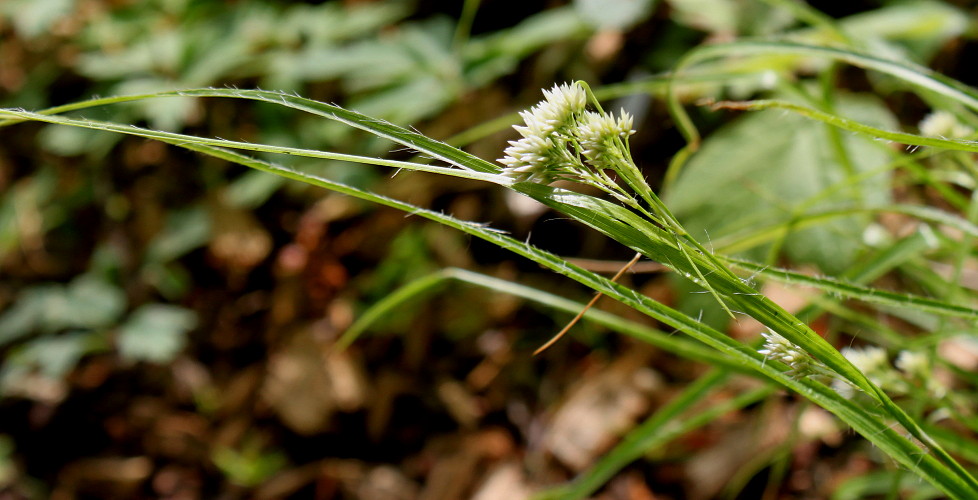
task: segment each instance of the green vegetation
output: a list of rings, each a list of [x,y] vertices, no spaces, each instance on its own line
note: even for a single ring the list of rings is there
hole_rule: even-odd
[[[329,482],[337,498],[365,498],[374,472],[441,495],[519,495],[540,500],[585,498],[633,481],[649,493],[686,497],[773,498],[810,488],[832,498],[978,498],[978,455],[975,242],[978,232],[978,90],[926,66],[938,58],[954,60],[953,44],[975,47],[973,15],[943,2],[891,3],[849,15],[829,16],[803,3],[671,0],[667,2],[571,2],[492,29],[480,27],[480,1],[466,1],[455,13],[423,13],[402,2],[276,6],[252,0],[231,12],[217,2],[164,2],[108,8],[81,24],[7,6],[12,35],[21,42],[46,39],[48,28],[71,29],[71,69],[107,97],[51,99],[64,68],[56,61],[34,60],[0,110],[5,191],[0,202],[0,266],[10,278],[1,291],[2,400],[63,409],[81,393],[130,373],[164,378],[130,390],[157,394],[154,404],[186,419],[178,428],[209,452],[136,449],[155,464],[131,483],[157,495],[162,472],[206,480],[173,464],[206,464],[208,489],[275,497]],[[500,425],[506,430],[505,449],[467,460],[527,466],[505,489],[471,463],[468,478],[412,463],[418,452],[443,465],[462,460],[424,441],[445,433],[457,449]],[[577,248],[608,260],[636,252],[668,271],[660,277],[620,284],[574,261]],[[95,487],[64,482],[74,457],[5,474],[8,487],[30,491],[32,474],[72,492]],[[576,335],[534,359],[531,354],[596,292],[614,300],[586,312]],[[538,239],[528,228],[546,229],[543,211],[576,224],[554,239]],[[587,387],[601,395],[568,418],[589,426],[572,432],[559,423]],[[341,451],[289,443],[291,435],[347,441]],[[697,454],[696,439],[722,441],[725,431],[739,442],[724,461],[720,443]],[[745,431],[726,421],[755,418],[784,432]],[[640,462],[684,467],[680,480],[641,469]],[[11,463],[29,439],[11,432]],[[396,406],[404,394],[424,403],[412,413]],[[705,463],[715,468],[710,482],[694,472]],[[626,383],[598,383],[624,370]],[[130,456],[115,445],[93,453]],[[599,436],[572,453],[566,444]],[[345,419],[363,422],[356,439]],[[135,403],[114,415],[147,411]],[[593,376],[573,383],[590,363]],[[141,430],[116,424],[117,435]],[[533,201],[524,209],[509,194]]]

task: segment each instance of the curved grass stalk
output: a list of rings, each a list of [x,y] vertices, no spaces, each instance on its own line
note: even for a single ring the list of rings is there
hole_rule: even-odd
[[[771,395],[775,387],[768,386],[753,390],[692,415],[677,419],[728,379],[728,371],[717,370],[699,378],[679,396],[660,409],[651,417],[626,435],[622,442],[581,475],[570,483],[546,490],[533,496],[534,500],[560,499],[567,500],[582,498],[592,493],[628,464],[636,460],[653,449],[714,420],[725,413],[745,407]],[[441,290],[452,282],[460,282],[519,297],[571,314],[582,310],[585,304],[566,299],[531,287],[458,268],[445,268],[402,286],[358,315],[358,319],[346,330],[334,347],[342,350],[358,339],[374,323],[408,302],[417,300]],[[586,319],[659,348],[693,360],[707,363],[713,366],[743,372],[743,368],[730,362],[726,357],[704,346],[599,310],[589,309],[585,314]]]
[[[978,90],[961,83],[923,66],[881,58],[851,50],[788,42],[739,41],[724,44],[700,47],[689,52],[676,67],[674,74],[681,75],[686,69],[706,60],[733,56],[740,57],[769,54],[823,58],[841,62],[890,75],[920,89],[927,90],[978,112]],[[689,144],[689,150],[695,151],[701,139],[698,131],[679,101],[675,89],[670,88],[668,100],[669,108],[681,132]]]
[[[46,109],[35,114],[49,116],[96,107],[155,98],[206,97],[233,98],[273,103],[337,121],[413,149],[465,170],[489,173],[497,173],[501,170],[499,166],[472,155],[457,155],[458,150],[452,146],[382,120],[336,106],[282,92],[259,90],[248,90],[203,88],[92,99]],[[0,121],[0,128],[29,119],[26,115],[17,116],[28,111],[4,109],[7,119]]]
[[[475,223],[464,221],[302,172],[215,147],[188,136],[157,138],[165,142],[254,168],[336,191],[411,213],[462,231],[524,256],[554,271],[624,303],[722,352],[734,362],[803,395],[837,415],[899,463],[930,481],[953,498],[971,498],[978,489],[978,482],[911,418],[835,349],[802,322],[738,279],[731,279],[731,272],[697,251],[687,252],[693,264],[707,271],[702,276],[733,304],[782,335],[875,399],[884,411],[931,452],[926,452],[902,436],[876,414],[842,397],[830,388],[811,378],[796,379],[789,375],[790,368],[775,360],[766,360],[757,352],[696,320],[609,280],[579,268],[558,257]],[[619,205],[587,196],[537,184],[515,183],[512,188],[556,209],[650,257],[670,265],[691,278],[694,270],[683,258],[683,251],[676,246],[689,244]],[[380,135],[431,154],[461,168],[491,172],[496,170],[495,166],[461,151],[390,124],[367,118],[363,121],[360,115],[313,101],[261,91],[223,91],[207,90],[162,94],[195,96],[208,95],[265,100],[304,110],[346,123],[352,121],[363,130],[377,130]],[[128,127],[121,126],[115,132],[141,135]],[[33,118],[30,114],[19,114],[16,119]]]
[[[0,122],[0,126],[7,125],[26,120],[120,133],[173,143],[180,141],[192,141],[196,144],[233,149],[333,160],[442,174],[460,178],[483,181],[505,186],[511,185],[513,181],[503,176],[482,171],[436,166],[413,162],[401,161],[299,148],[259,144],[221,139],[212,139],[189,136],[181,134],[148,129],[130,125],[122,125],[114,123],[87,119],[75,119],[62,116],[7,109],[0,109],[0,117],[6,118],[7,122]]]
[[[233,162],[315,185],[400,210],[435,221],[475,236],[530,259],[560,274],[564,275],[677,329],[729,356],[733,363],[797,392],[836,415],[898,462],[930,482],[953,498],[968,499],[974,490],[967,477],[918,447],[896,431],[876,414],[842,397],[832,389],[811,378],[795,379],[788,375],[789,368],[776,361],[767,360],[754,350],[687,316],[607,279],[584,270],[554,255],[477,224],[464,221],[349,186],[228,151],[185,143],[181,146]]]
[[[859,213],[875,214],[882,213],[897,213],[907,215],[928,222],[953,228],[969,236],[978,236],[978,225],[951,213],[929,207],[903,204],[891,204],[879,206],[832,208],[790,217],[786,220],[754,227],[742,233],[716,237],[713,242],[718,251],[725,253],[738,253],[772,241],[785,231],[803,229],[832,219],[850,216]]]
[[[758,111],[768,109],[785,109],[838,128],[868,136],[878,140],[887,140],[907,145],[933,147],[948,150],[971,152],[978,152],[978,141],[932,137],[880,129],[834,114],[825,112],[809,106],[782,100],[753,100],[749,101],[719,101],[710,106],[715,109],[728,109]]]
[[[749,314],[803,348],[861,389],[879,399],[919,439],[927,443],[926,438],[896,405],[847,360],[803,323],[743,283],[708,253],[701,253],[699,247],[685,248],[691,238],[686,234],[666,231],[618,205],[589,197],[529,183],[516,183],[513,188],[577,219],[649,257],[669,264],[693,281],[711,291],[720,290]],[[458,166],[488,164],[483,170],[496,167],[473,156],[405,129],[330,105],[273,92],[203,89],[155,94],[162,97],[185,96],[223,96],[279,103],[346,123],[355,122],[359,128],[373,132],[402,144],[421,147],[430,154]],[[11,110],[3,112],[13,117],[7,124],[28,118],[91,128],[100,128],[126,133],[131,127],[58,117]],[[192,139],[188,136],[153,132],[151,137],[171,141],[177,138],[212,145],[212,140]],[[123,102],[140,98],[140,95],[90,101],[86,105]],[[59,107],[57,112],[84,106],[80,104]],[[144,129],[133,129],[133,135],[147,136]],[[442,169],[446,173],[458,171],[454,169]]]
[[[784,269],[768,266],[762,266],[750,261],[729,257],[720,257],[726,262],[734,267],[788,284],[796,284],[810,286],[829,293],[866,302],[893,307],[908,308],[944,316],[974,320],[978,320],[978,309],[946,303],[942,301],[919,296],[892,292],[862,286],[825,276],[814,277]]]
[[[423,298],[440,291],[454,282],[475,286],[521,298],[569,314],[576,314],[584,309],[585,304],[517,283],[459,268],[444,268],[406,284],[395,290],[360,313],[358,317],[342,335],[335,345],[335,349],[344,349],[354,342],[379,320],[405,304]],[[584,318],[609,329],[662,349],[690,359],[741,373],[752,373],[740,365],[732,362],[724,355],[699,343],[652,328],[597,309],[588,309],[584,314]]]
[[[912,85],[949,99],[973,110],[978,110],[978,91],[926,68],[887,60],[851,51],[809,45],[779,42],[735,42],[721,45],[701,47],[689,53],[677,67],[676,73],[680,75],[682,69],[708,59],[733,55],[740,56],[768,54],[812,56],[832,59],[892,75]],[[893,403],[885,393],[866,380],[858,370],[850,370],[845,361],[837,364],[832,353],[812,352],[808,344],[820,347],[818,342],[810,338],[796,338],[792,335],[785,335],[791,342],[802,346],[852,382],[877,397],[888,413],[892,416],[914,436],[924,442],[933,451],[940,456],[943,462],[954,469],[977,492],[978,482],[920,428],[903,410]],[[666,182],[675,178],[688,156],[698,148],[701,139],[698,132],[687,114],[680,104],[674,91],[670,89],[669,108],[688,144],[671,162]],[[801,333],[803,337],[808,337],[804,328],[791,333]],[[785,325],[790,332],[793,325]],[[821,357],[827,355],[828,359]]]
[[[710,255],[701,253],[695,249],[685,249],[675,233],[669,233],[618,205],[585,196],[528,183],[517,183],[513,188],[557,209],[622,242],[645,255],[670,264],[690,279],[707,289],[720,289],[747,314],[753,316],[807,351],[854,384],[879,400],[917,438],[931,446],[939,455],[947,455],[921,432],[918,426],[877,387],[835,350],[803,323],[737,279]],[[164,92],[158,95],[169,97],[174,96],[225,95],[233,97],[267,101],[273,96],[282,98],[282,104],[288,106],[292,99],[300,102],[292,106],[344,122],[360,119],[361,115],[309,100],[262,91],[225,91],[205,89],[198,91]],[[463,152],[419,135],[387,123],[368,118],[358,127],[369,130],[380,124],[384,130],[382,135],[402,144],[411,145],[427,142],[424,147],[440,149],[436,153],[453,165],[477,165],[481,161]],[[25,112],[11,111],[16,119],[30,118],[99,129],[106,125],[83,120],[74,123],[63,117],[35,116]],[[200,144],[210,142],[173,134],[161,133],[153,136],[161,140],[179,137]],[[125,133],[129,127],[112,125],[111,130]],[[111,98],[100,102],[120,102],[126,98]],[[708,269],[712,279],[708,281],[701,269]],[[323,107],[341,111],[328,113],[322,111]],[[136,129],[134,135],[142,135],[144,131]]]

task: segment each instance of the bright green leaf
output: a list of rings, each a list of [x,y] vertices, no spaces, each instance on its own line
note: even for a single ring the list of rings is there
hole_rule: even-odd
[[[833,150],[827,126],[800,117],[778,112],[762,112],[750,114],[718,130],[705,141],[664,199],[690,233],[701,239],[716,238],[762,222],[789,221],[797,210],[798,215],[839,204],[881,204],[889,201],[889,176],[883,172],[850,186],[844,186],[852,177],[880,167],[888,161],[889,155],[881,146],[868,139],[847,134],[842,137],[844,152]],[[785,244],[786,253],[797,262],[818,264],[825,271],[832,272],[849,267],[861,247],[862,234],[870,219],[854,216],[835,219],[818,226],[790,233]],[[877,124],[882,128],[895,128],[894,120],[880,102],[868,96],[846,96],[837,103],[838,111],[869,124]],[[754,257],[764,256],[755,251]]]

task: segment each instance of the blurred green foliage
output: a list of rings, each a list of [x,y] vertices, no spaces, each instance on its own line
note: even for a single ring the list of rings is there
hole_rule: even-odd
[[[659,25],[665,45],[643,48],[642,58],[626,68],[633,72],[669,68],[702,37],[777,35],[812,41],[846,40],[894,56],[926,61],[948,40],[967,29],[967,16],[940,2],[896,3],[834,22],[805,7],[787,1],[682,0],[606,3],[581,0],[510,21],[505,29],[471,34],[470,19],[460,23],[445,12],[418,19],[409,1],[284,3],[250,0],[239,2],[172,0],[113,3],[76,0],[10,1],[0,4],[12,63],[2,78],[1,106],[39,108],[93,95],[136,94],[171,89],[212,86],[266,87],[337,102],[373,116],[408,125],[434,119],[475,91],[513,73],[531,55],[571,41],[578,50],[596,30],[628,30],[648,19],[657,8],[668,9],[669,22]],[[6,186],[0,197],[0,269],[31,269],[3,287],[0,346],[12,346],[3,380],[36,367],[47,376],[62,377],[86,354],[116,350],[123,359],[167,362],[185,345],[184,335],[198,323],[190,309],[178,307],[193,285],[193,277],[181,260],[202,247],[226,260],[235,258],[219,249],[219,236],[229,234],[259,249],[243,265],[246,272],[269,255],[267,232],[251,214],[286,185],[303,192],[280,178],[218,166],[192,169],[184,159],[143,143],[118,144],[121,136],[47,125],[35,138],[50,155],[3,166]],[[819,125],[770,112],[728,125],[710,138],[669,194],[669,202],[694,233],[708,227],[722,234],[792,209],[854,168],[860,171],[882,163],[879,150],[864,141],[847,137],[843,144]],[[193,99],[152,99],[105,109],[103,118],[166,130],[205,129],[209,133],[277,144],[376,154],[391,146],[345,127],[266,105],[248,111]],[[789,257],[827,269],[844,268],[855,257],[865,225],[849,218],[807,231],[784,247]],[[409,232],[394,240],[391,255],[363,290],[369,298],[430,268],[424,240]],[[837,104],[880,126],[893,127],[895,122],[881,106],[855,94]],[[289,159],[297,166],[329,169],[360,186],[378,179],[371,169],[342,170],[329,162]],[[853,187],[875,202],[886,198],[888,179],[882,174]],[[813,154],[835,144],[843,149],[862,148],[858,165],[847,164],[841,156]],[[738,196],[716,198],[709,194],[730,182],[750,185]],[[123,245],[108,236],[118,228],[141,235]],[[737,149],[736,145],[759,135],[767,138],[759,147]],[[730,85],[733,94],[746,94],[763,87]],[[535,71],[558,72],[561,68],[541,60]],[[561,64],[582,69],[581,60],[563,55]],[[798,149],[798,137],[810,137],[811,152]],[[14,155],[30,147],[5,144]],[[700,310],[704,305],[691,298],[688,307]],[[175,176],[181,187],[164,185]],[[831,206],[830,199],[806,202]],[[799,29],[799,18],[813,26]]]
[[[0,106],[37,109],[98,95],[132,94],[203,86],[279,89],[352,108],[378,118],[447,136],[521,107],[508,101],[556,81],[585,78],[598,85],[606,74],[615,82],[671,69],[699,43],[751,36],[850,46],[902,60],[928,63],[950,41],[974,29],[974,20],[957,7],[942,2],[879,2],[879,8],[834,20],[792,0],[567,1],[524,17],[500,20],[506,13],[478,11],[501,28],[473,30],[458,4],[421,15],[409,1],[286,3],[258,0],[154,0],[139,2],[68,0],[9,0],[0,3]],[[66,397],[67,379],[87,356],[109,356],[120,366],[172,363],[185,349],[238,331],[224,325],[207,288],[229,290],[243,304],[271,282],[289,282],[297,246],[322,264],[321,289],[354,283],[356,300],[372,303],[398,286],[438,269],[446,258],[437,249],[465,245],[461,238],[446,238],[419,227],[381,226],[381,238],[354,234],[337,244],[387,252],[363,277],[344,276],[345,254],[324,252],[315,227],[342,218],[368,217],[370,208],[318,205],[321,194],[277,177],[195,158],[157,144],[76,128],[47,126],[12,129],[0,146],[0,279],[0,397],[18,396],[54,404]],[[770,110],[727,123],[726,118],[703,112],[696,118],[715,130],[667,191],[667,202],[697,239],[706,228],[718,243],[746,228],[855,197],[878,205],[890,199],[893,175],[883,167],[893,158],[884,145],[834,131],[814,121]],[[280,107],[183,98],[147,100],[98,110],[97,118],[195,134],[359,154],[385,155],[392,145],[341,125]],[[867,90],[886,97],[899,83],[871,73],[855,92],[839,90],[843,76],[826,62],[778,55],[766,58],[731,58],[716,62],[713,69],[747,73],[759,66],[782,72],[783,82],[804,81],[777,89],[792,100],[818,105],[889,130],[916,124]],[[800,231],[790,239],[750,249],[751,257],[773,263],[782,258],[841,273],[873,247],[867,243],[872,218],[856,215]],[[419,205],[438,205],[440,194],[453,193],[448,211],[485,202],[459,187],[407,179],[392,188],[376,187],[385,178],[375,169],[304,158],[276,157],[276,161],[321,172],[356,186],[404,190]],[[209,459],[234,484],[253,487],[286,466],[288,460],[269,443],[249,436],[241,446],[216,446]],[[436,313],[442,332],[453,339],[481,328],[490,312],[447,307]],[[688,96],[749,96],[770,90],[764,77],[690,86]],[[674,145],[659,131],[648,132],[644,152],[656,159],[672,155]],[[692,314],[710,310],[710,296],[685,294],[679,286],[679,299]],[[408,313],[385,321],[385,332],[410,331],[415,317]],[[641,102],[639,115],[670,126],[664,111]],[[321,307],[338,292],[328,289],[307,300]],[[842,190],[832,187],[859,174],[867,174]],[[499,139],[485,147],[483,156],[498,154]],[[0,483],[8,454],[0,449]],[[458,296],[455,303],[477,303],[478,298]],[[851,488],[857,492],[878,490],[875,484]],[[216,413],[218,403],[199,404]]]
[[[571,6],[545,10],[525,19],[515,19],[507,29],[472,36],[445,13],[419,19],[409,1],[294,3],[248,0],[231,4],[223,1],[155,0],[145,2],[35,1],[0,2],[0,15],[12,64],[5,70],[0,106],[36,109],[90,96],[145,93],[169,89],[218,86],[275,88],[340,103],[404,125],[431,118],[471,92],[515,71],[522,60],[553,43],[583,39],[593,30]],[[269,233],[246,211],[257,209],[288,183],[277,177],[212,165],[199,170],[168,151],[135,142],[120,142],[120,136],[64,127],[44,127],[35,138],[49,154],[1,165],[5,185],[0,197],[0,268],[11,276],[0,288],[0,347],[9,351],[0,374],[4,388],[16,388],[28,375],[60,380],[87,354],[115,351],[122,361],[169,362],[186,344],[186,334],[199,323],[193,310],[181,305],[194,285],[193,272],[181,260],[202,247],[224,261],[239,258],[236,246],[220,251],[221,239],[259,246],[244,271],[267,259]],[[101,118],[175,131],[204,127],[211,134],[281,144],[377,154],[391,145],[364,137],[351,129],[267,106],[248,111],[190,99],[148,101],[104,109]],[[339,170],[341,176],[363,186],[378,178],[369,168]],[[3,144],[11,157],[31,149],[29,144]],[[378,284],[398,279],[396,270],[378,274]],[[421,258],[409,250],[406,260]],[[294,198],[303,191],[292,184]],[[411,240],[405,235],[395,247]],[[423,261],[410,268],[425,269]]]

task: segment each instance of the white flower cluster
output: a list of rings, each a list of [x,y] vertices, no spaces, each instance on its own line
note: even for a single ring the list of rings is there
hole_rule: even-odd
[[[930,358],[925,354],[921,352],[901,351],[895,361],[896,367],[907,375],[914,378],[921,378],[928,377],[931,372],[931,365]]]
[[[561,132],[576,121],[576,116],[584,112],[586,105],[586,93],[579,84],[563,84],[544,92],[545,99],[529,110],[520,112],[526,126],[513,126],[523,138],[517,141],[509,141],[510,146],[505,150],[506,156],[498,161],[506,166],[504,174],[518,181],[526,181],[548,183],[553,181],[557,172],[574,166],[574,159],[561,139]]]
[[[585,111],[587,98],[584,88],[578,84],[563,84],[544,91],[545,99],[530,109],[519,113],[526,125],[514,127],[523,138],[510,142],[505,151],[506,156],[498,160],[504,167],[503,174],[517,181],[527,181],[548,184],[562,176],[573,176],[585,168],[580,157],[581,153],[596,171],[612,167],[608,161],[615,138],[625,138],[633,133],[631,116],[623,112],[617,120],[610,115]]]
[[[939,398],[945,397],[946,389],[937,378],[933,376],[932,363],[932,359],[926,354],[922,352],[916,352],[904,350],[899,353],[894,364],[903,374],[907,378],[913,383],[918,384],[934,397]]]
[[[941,110],[930,113],[919,123],[918,127],[923,135],[946,138],[961,138],[969,136],[973,134],[974,130],[967,126],[960,123],[954,115],[946,111]]]
[[[872,382],[882,389],[891,393],[906,394],[911,392],[914,385],[926,391],[934,398],[938,399],[946,395],[946,389],[932,376],[931,361],[925,354],[917,352],[901,351],[895,363],[899,371],[894,368],[885,349],[873,345],[859,348],[843,348],[841,353]],[[795,344],[777,333],[767,332],[762,334],[765,342],[758,352],[766,358],[779,361],[790,367],[788,375],[794,378],[798,378],[818,375],[831,377],[833,388],[842,396],[850,399],[855,396],[859,388],[836,374]]]
[[[611,168],[611,162],[617,151],[615,138],[625,139],[636,132],[632,128],[634,119],[622,109],[617,120],[610,114],[603,114],[588,111],[583,115],[578,127],[573,131],[583,149],[582,153],[589,163],[597,169]]]
[[[768,358],[779,361],[792,368],[786,373],[793,378],[799,378],[819,374],[824,371],[816,360],[803,350],[784,337],[774,332],[766,332],[761,334],[766,341],[758,352]]]
[[[841,352],[849,361],[861,371],[867,374],[877,373],[883,371],[887,371],[891,369],[888,357],[886,351],[880,347],[872,346],[868,346],[860,348],[843,348]]]
[[[844,348],[841,352],[848,360],[875,384],[885,390],[895,391],[901,389],[902,380],[899,374],[895,371],[890,363],[888,355],[885,349],[875,346],[867,346],[860,348]]]
[[[575,166],[574,158],[564,145],[557,146],[552,138],[532,135],[517,141],[510,141],[510,146],[505,151],[507,156],[497,161],[505,165],[503,174],[517,181],[527,181],[548,184],[556,178],[558,173]]]
[[[545,99],[529,110],[521,112],[520,116],[525,120],[527,127],[515,127],[526,137],[521,129],[527,128],[533,130],[535,134],[548,135],[573,122],[574,118],[585,110],[586,104],[586,93],[582,85],[576,84],[567,84],[557,85],[552,89],[543,91]]]
[[[912,391],[913,386],[919,387],[935,398],[942,398],[946,391],[937,379],[933,377],[930,358],[926,354],[919,352],[901,351],[892,365],[885,349],[873,345],[860,348],[844,348],[841,353],[875,384],[886,391],[899,394],[905,394]],[[852,386],[837,383],[835,387],[843,396],[851,398],[854,394]]]

